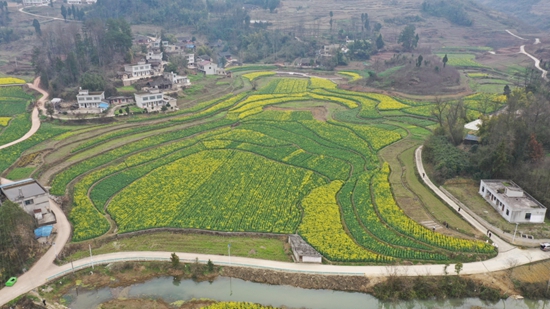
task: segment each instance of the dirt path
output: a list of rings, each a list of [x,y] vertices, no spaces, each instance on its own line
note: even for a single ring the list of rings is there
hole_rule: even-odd
[[[30,88],[39,92],[42,94],[42,97],[37,101],[35,106],[32,111],[31,116],[32,125],[30,130],[22,137],[16,140],[6,144],[0,146],[0,149],[4,149],[24,141],[31,137],[37,132],[40,127],[41,123],[39,117],[39,109],[44,111],[44,104],[49,95],[47,92],[41,89],[37,86],[40,82],[40,78],[36,78],[33,84],[27,84]]]

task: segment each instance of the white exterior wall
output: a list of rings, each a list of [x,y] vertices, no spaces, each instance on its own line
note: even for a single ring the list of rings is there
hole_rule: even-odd
[[[98,108],[100,103],[104,101],[105,97],[104,96],[104,92],[103,92],[99,94],[90,94],[86,91],[80,91],[82,92],[77,95],[77,101],[80,109],[81,108]]]
[[[214,63],[209,63],[209,64],[202,66],[199,67],[199,70],[203,72],[207,75],[215,75],[218,69],[216,64]]]
[[[156,107],[164,105],[163,94],[161,93],[149,93],[145,94],[135,94],[135,97],[136,105],[141,108],[149,108]]]
[[[23,0],[23,5],[26,6],[32,6],[45,5],[49,4],[49,0]]]
[[[40,195],[39,195],[24,199],[24,200],[19,202],[20,206],[28,213],[32,215],[34,215],[34,210],[39,208],[42,212],[46,212],[49,208],[50,209],[49,199],[47,195],[48,194],[42,194]],[[32,203],[26,204],[27,201],[31,202],[32,200]]]
[[[82,4],[82,1],[80,0],[67,0],[67,4]]]
[[[317,257],[303,256],[302,258],[302,262],[307,263],[322,263],[322,259],[321,257]]]
[[[194,65],[195,63],[195,55],[193,54],[186,54],[188,65]]]
[[[151,74],[151,65],[149,64],[139,64],[135,65],[125,65],[125,72],[131,77],[150,76]]]
[[[483,179],[480,183],[480,187],[478,193],[483,196],[496,211],[504,218],[511,223],[543,223],[545,218],[546,209],[542,208],[526,209],[514,210],[506,201],[502,201],[498,199],[498,192],[495,192],[484,183]],[[531,218],[526,220],[525,216],[529,213],[531,214]]]

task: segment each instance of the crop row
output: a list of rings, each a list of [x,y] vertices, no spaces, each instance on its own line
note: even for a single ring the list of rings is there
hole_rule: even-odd
[[[350,77],[352,82],[356,81],[363,78],[362,76],[357,73],[353,72],[345,71],[339,71],[338,74],[344,75]]]
[[[262,72],[254,72],[241,75],[246,78],[251,81],[252,81],[258,78],[263,77],[270,76],[274,76],[275,74],[275,72],[270,72],[266,71],[264,72],[260,71]]]
[[[464,252],[470,252],[491,253],[495,250],[493,246],[485,242],[468,240],[450,237],[432,231],[423,226],[406,216],[401,208],[397,206],[393,197],[388,179],[390,171],[388,163],[384,163],[381,171],[374,176],[372,180],[372,184],[376,205],[379,213],[383,220],[389,225],[400,232],[413,238],[429,244],[435,246],[449,250]]]
[[[4,78],[0,78],[0,85],[18,84],[26,84],[26,81],[18,78],[10,77],[2,77]]]
[[[322,78],[312,77],[310,79],[310,83],[309,87],[312,88],[317,88],[332,89],[336,89],[337,85],[333,82],[330,80]]]
[[[201,152],[163,166],[134,182],[114,197],[109,205],[109,212],[118,224],[120,231],[124,232],[155,227],[181,227],[233,231],[254,231],[284,233],[294,232],[300,220],[300,212],[296,205],[303,192],[318,184],[322,179],[311,172],[277,163],[252,154],[239,151],[222,150]]]
[[[366,229],[359,223],[352,201],[356,180],[352,179],[344,184],[338,195],[338,200],[342,209],[343,219],[350,233],[359,244],[372,251],[380,254],[396,258],[407,259],[434,260],[443,260],[448,259],[445,255],[415,250],[410,248],[400,247],[395,247],[372,236],[374,233],[369,233],[371,228],[380,235],[386,238],[393,238],[392,231],[382,226],[382,231],[377,229],[381,226],[380,222],[368,222],[376,224],[373,226],[365,225]],[[389,233],[390,237],[386,237]]]
[[[127,144],[75,164],[64,170],[56,175],[52,183],[51,193],[57,195],[63,195],[67,186],[74,178],[95,168],[124,156],[133,152],[174,140],[183,138],[208,130],[224,126],[233,123],[225,119],[220,121],[210,122],[181,130],[166,132],[162,135],[149,137],[133,142]]]
[[[97,137],[89,139],[85,142],[72,149],[71,153],[77,152],[84,149],[101,144],[106,141],[112,139],[117,138],[122,136],[131,135],[142,132],[151,131],[158,129],[167,127],[172,124],[164,122],[159,124],[144,126],[140,126],[123,129],[109,132],[110,133],[102,134]]]
[[[356,244],[354,240],[346,233],[340,219],[340,210],[336,200],[336,195],[344,183],[338,180],[314,189],[302,200],[302,207],[304,212],[302,221],[299,227],[299,234],[318,251],[324,256],[333,261],[358,262],[391,262],[393,258],[372,252]]]
[[[242,106],[236,109],[231,110],[228,116],[231,117],[237,115],[238,119],[242,119],[248,116],[256,114],[262,112],[264,106],[279,104],[288,102],[297,101],[302,101],[310,99],[306,96],[296,95],[289,96],[279,97],[271,99],[259,100]]]
[[[358,105],[355,101],[338,97],[334,96],[322,95],[311,92],[309,95],[310,96],[314,99],[326,101],[329,101],[337,103],[349,108],[353,109],[358,107]]]
[[[347,123],[336,122],[333,124],[344,126],[352,130],[356,134],[360,137],[367,141],[374,150],[379,150],[384,147],[393,143],[401,139],[402,137],[398,132],[394,130],[390,130],[379,128],[372,126],[351,124]]]
[[[380,102],[377,106],[379,110],[394,110],[401,109],[409,107],[409,106],[404,104],[389,96],[375,93],[368,93],[367,96]]]
[[[10,117],[18,114],[22,114],[26,112],[27,106],[29,102],[28,100],[19,98],[13,98],[5,97],[0,99],[0,116]]]
[[[28,100],[33,99],[33,96],[27,93],[19,86],[11,86],[9,87],[0,87],[0,98],[18,98]]]
[[[361,109],[359,112],[359,117],[370,119],[371,118],[380,118],[381,116],[378,111],[376,107],[378,104],[378,102],[368,97],[363,94],[356,92],[347,91],[338,89],[332,89],[327,91],[326,95],[330,95],[350,99],[356,101],[361,104]]]
[[[301,93],[307,91],[309,80],[307,79],[285,78],[278,83],[273,93],[289,94],[292,93]]]
[[[9,123],[11,119],[11,117],[0,117],[0,126],[6,127]]]
[[[2,145],[16,140],[20,138],[26,134],[31,127],[31,123],[29,119],[31,117],[27,114],[20,114],[13,117],[9,124],[4,130],[0,131],[0,145]]]
[[[199,119],[206,118],[214,115],[222,111],[226,110],[230,108],[240,101],[244,99],[247,95],[246,93],[242,93],[220,102],[208,108],[194,114],[176,117],[169,120],[175,122],[184,122]]]

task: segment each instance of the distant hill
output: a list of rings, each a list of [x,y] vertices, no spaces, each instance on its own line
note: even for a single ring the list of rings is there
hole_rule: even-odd
[[[473,0],[473,1],[484,5],[493,10],[499,11],[510,15],[528,25],[534,26],[541,30],[550,30],[550,1],[544,0]]]

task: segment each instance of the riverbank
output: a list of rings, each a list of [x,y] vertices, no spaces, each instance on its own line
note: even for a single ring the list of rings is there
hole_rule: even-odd
[[[455,269],[448,269],[448,276],[428,277],[424,276],[412,278],[399,274],[399,267],[388,269],[388,277],[345,276],[327,275],[315,275],[296,273],[288,273],[268,270],[238,267],[230,267],[210,266],[197,263],[183,264],[173,267],[170,263],[162,262],[123,262],[82,270],[57,280],[40,288],[41,297],[55,303],[63,303],[63,296],[73,289],[84,290],[95,290],[107,287],[113,289],[123,288],[160,277],[172,277],[175,283],[183,280],[192,279],[197,282],[209,281],[213,282],[220,277],[229,277],[257,283],[282,286],[289,286],[307,289],[368,293],[380,299],[396,300],[401,299],[427,299],[432,298],[441,299],[471,297],[494,300],[519,293],[512,282],[504,282],[511,272],[500,272],[482,275],[456,276]],[[550,263],[546,262],[545,267],[550,267]]]

